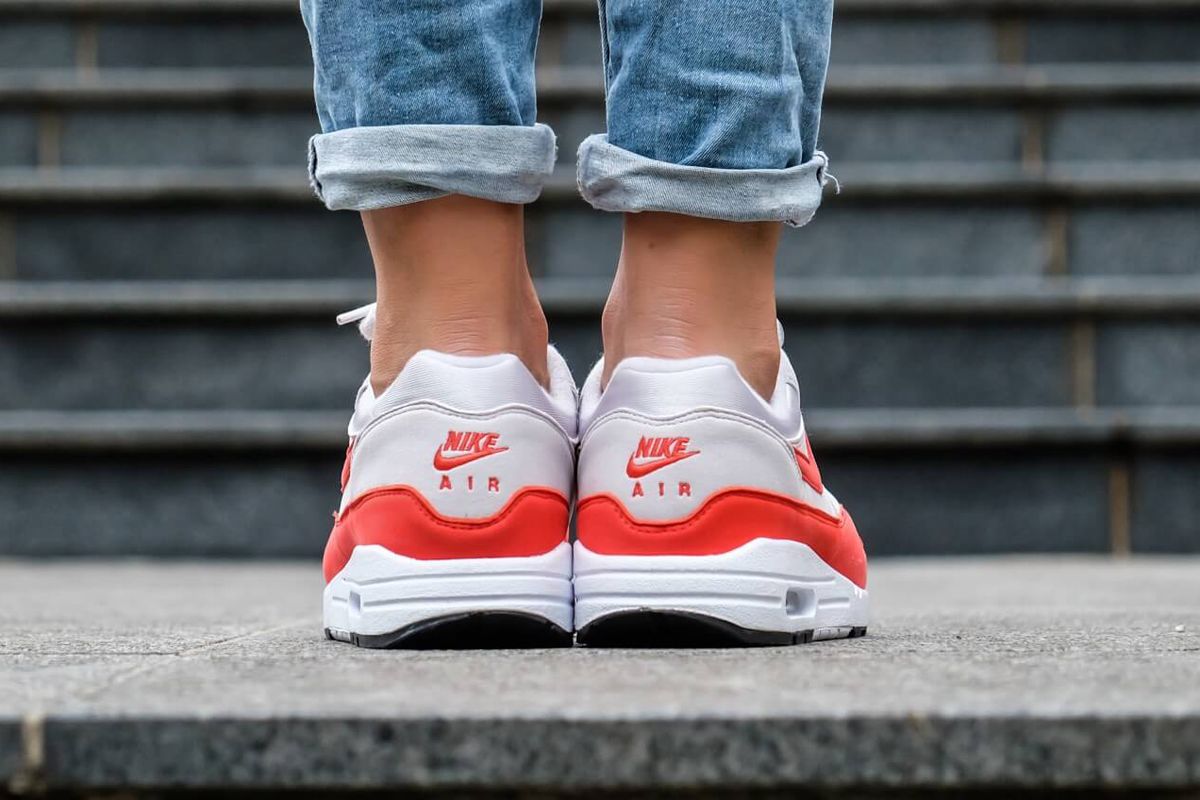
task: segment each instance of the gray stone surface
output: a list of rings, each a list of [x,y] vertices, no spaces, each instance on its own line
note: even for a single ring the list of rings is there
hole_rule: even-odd
[[[0,409],[192,409],[215,408],[280,409],[340,409],[346,407],[367,369],[367,349],[353,331],[335,328],[330,317],[307,315],[302,318],[161,319],[132,317],[61,321],[54,326],[30,327],[23,319],[0,323]],[[893,319],[819,317],[782,314],[789,333],[788,350],[799,372],[806,401],[814,407],[858,407],[1055,406],[1070,405],[1069,328],[1065,321],[943,320],[919,316]],[[601,351],[596,314],[552,315],[552,333],[578,376],[583,377]],[[1133,390],[1104,396],[1110,405],[1157,403],[1138,373],[1120,379]],[[1200,404],[1200,388],[1193,372],[1175,372],[1170,398]],[[1131,339],[1112,360],[1119,372],[1149,344]],[[1177,359],[1151,368],[1165,374],[1173,366],[1185,366],[1190,339],[1183,338]]]
[[[297,278],[370,277],[370,262],[358,219],[350,213],[325,213],[314,203],[311,208],[273,208],[261,206],[107,209],[94,207],[16,209],[10,218],[18,277],[45,280],[147,278]],[[835,277],[1037,275],[1045,269],[1047,258],[1043,217],[1036,208],[1002,205],[909,203],[849,205],[831,200],[819,211],[819,223],[785,234],[779,260],[781,275]],[[1194,224],[1200,205],[1176,203],[1082,205],[1068,213],[1068,256],[1073,274],[1194,274],[1195,252],[1200,251],[1200,229]],[[620,219],[577,206],[542,203],[530,207],[528,237],[535,269],[541,274],[611,276],[619,247]]]
[[[369,253],[357,214],[326,212],[314,202],[311,208],[238,207],[234,208],[171,208],[126,210],[97,208],[32,209],[10,216],[18,277],[37,280],[239,278],[371,277]]]
[[[71,25],[64,21],[48,20],[4,19],[0,27],[0,68],[66,67],[73,64],[75,56],[75,34]]]
[[[0,691],[0,718],[42,713],[43,779],[50,788],[491,787],[550,789],[577,787],[1003,787],[1196,786],[1200,779],[1200,563],[1193,560],[1015,559],[875,561],[871,581],[874,620],[866,639],[793,648],[717,651],[382,652],[357,650],[320,639],[318,615],[320,580],[316,565],[236,564],[213,565],[8,563],[0,567],[0,586],[14,597],[39,596],[38,604],[0,603],[0,686],[24,685],[69,663],[96,665],[90,680],[44,682],[57,690],[36,696]]]
[[[914,203],[853,206],[829,202],[819,212],[818,223],[784,233],[778,262],[781,276],[859,277],[864,276],[939,276],[1034,275],[1042,273],[1046,260],[1042,217],[1032,208],[968,204],[936,205]],[[534,206],[528,215],[532,256],[542,274],[610,276],[614,270],[620,239],[619,221],[608,215],[597,215],[577,207]]]
[[[582,383],[586,378],[591,368],[604,352],[599,330],[599,320],[595,315],[587,315],[572,315],[552,316],[550,322],[550,339],[567,361],[578,384]]]
[[[38,597],[20,611],[8,603],[0,618],[5,635],[0,642],[0,656],[5,663],[4,680],[23,682],[35,659],[46,659],[47,667],[64,670],[85,660],[119,659],[110,663],[129,666],[128,657],[177,656],[197,652],[303,619],[320,606],[320,569],[316,560],[290,563],[263,561],[184,563],[141,561],[64,561],[53,564],[6,559],[0,571],[13,580],[5,587],[6,597]],[[0,711],[26,710],[56,701],[55,692],[73,695],[106,676],[80,677],[79,681],[42,681],[47,685],[36,694],[18,689],[14,695],[24,698],[13,702],[12,684],[6,684]],[[21,669],[6,669],[16,663]]]
[[[0,715],[0,785],[6,785],[20,772],[23,759],[20,718]]]
[[[958,162],[1019,161],[1021,153],[1022,122],[1017,110],[1006,108],[918,107],[875,104],[866,107],[827,102],[823,110],[820,136],[822,148],[830,155],[835,166],[839,160],[858,162],[885,161]]]
[[[1109,474],[1102,450],[1078,447],[1062,452],[953,451],[945,453],[900,452],[822,453],[819,434],[814,440],[825,480],[852,514],[870,554],[971,554],[1017,552],[1103,552],[1109,550]],[[1167,508],[1174,511],[1180,507],[1178,500]]]
[[[1200,217],[1200,203],[1166,205],[1124,206],[1109,204],[1080,208],[1072,211],[1068,219],[1068,255],[1071,271],[1076,274],[1130,275],[1194,275],[1197,271],[1197,255],[1200,251],[1200,226],[1195,223]]]
[[[996,40],[991,23],[984,17],[907,17],[898,15],[876,14],[869,17],[840,17],[835,10],[831,52],[832,69],[836,71],[838,64],[966,64],[989,63],[996,60]]]
[[[187,20],[108,20],[98,26],[96,37],[98,66],[105,68],[136,67],[203,67],[208,66],[239,67],[310,66],[312,62],[309,44],[299,13],[284,17],[275,16],[258,18],[251,16]]]
[[[1033,275],[1042,273],[1046,262],[1042,218],[1034,209],[1008,206],[991,207],[969,203],[945,204],[898,203],[854,207],[828,201],[819,212],[819,222],[784,235],[779,258],[780,274],[788,276],[820,275],[824,276]]]
[[[0,167],[29,167],[37,165],[37,129],[36,122],[31,114],[0,110]]]
[[[339,499],[338,486],[342,455],[331,447],[328,452],[277,454],[262,448],[251,453],[73,454],[22,457],[6,453],[0,466],[0,553],[26,555],[100,555],[234,557],[319,557]]]
[[[1174,453],[1141,454],[1137,457],[1132,475],[1132,546],[1136,552],[1200,552],[1200,457],[1194,450]]]
[[[552,19],[543,18],[538,47],[539,65],[594,66],[599,71],[602,61],[598,15],[579,15]]]
[[[225,166],[299,163],[308,137],[319,129],[309,101],[302,96],[284,108],[274,108],[261,97],[204,109],[150,108],[86,110],[71,109],[62,115],[61,162],[63,166]],[[966,105],[898,105],[840,100],[836,92],[825,104],[821,133],[822,147],[839,162],[914,161],[933,163],[1017,162],[1021,155],[1023,128],[1019,108]],[[1200,125],[1200,106],[1183,103],[1164,107],[1131,105],[1068,106],[1047,111],[1046,157],[1056,161],[1196,159],[1200,152],[1194,133]],[[601,98],[552,98],[540,103],[540,120],[556,129],[562,164],[568,166],[583,138],[606,129]],[[9,165],[27,165],[32,161],[14,158]]]
[[[581,213],[576,209],[534,204],[526,214],[526,240],[532,267],[540,275],[563,276],[599,276],[611,278],[615,270],[621,242],[621,220],[619,215]]]
[[[4,450],[0,471],[0,554],[33,556],[108,555],[191,557],[314,557],[321,552],[338,499],[337,480],[344,446],[334,430],[329,445],[259,446],[252,451],[196,445],[138,449],[83,448]],[[881,554],[973,554],[1026,552],[1099,552],[1109,549],[1110,465],[1119,462],[1120,446],[1066,439],[1059,444],[977,445],[967,436],[937,445],[846,441],[850,433],[826,430],[820,409],[812,411],[814,441],[827,482],[852,512],[871,552]],[[1169,445],[1149,449],[1132,466],[1134,548],[1150,552],[1192,552],[1200,550],[1200,513],[1196,505],[1196,466],[1190,454],[1173,455]]]
[[[352,329],[338,329],[331,319],[271,320],[263,324],[245,320],[140,320],[135,318],[98,324],[65,322],[52,328],[9,323],[0,326],[0,408],[346,408],[368,368],[368,348]]]
[[[1028,61],[1035,63],[1142,62],[1192,62],[1200,60],[1200,16],[1194,13],[1174,15],[1131,15],[1109,12],[1086,16],[1066,14],[1030,18],[1025,21],[1026,31],[1025,56]]]
[[[308,138],[320,128],[313,111],[236,111],[221,109],[155,109],[126,111],[75,111],[61,116],[60,157],[62,166],[224,166],[299,165],[305,156]]]
[[[75,195],[71,205],[10,205],[18,275],[31,278],[212,277],[361,277],[368,275],[369,261],[358,221],[353,214],[327,214],[308,198],[299,161],[294,168],[274,167],[288,182],[268,181],[263,191],[288,191],[286,206],[263,205],[243,184],[232,184],[198,200],[178,194],[162,206],[80,204],[85,195]],[[838,276],[891,275],[1033,275],[1046,270],[1048,259],[1044,205],[1036,198],[1018,202],[1003,197],[955,201],[904,197],[902,186],[910,179],[897,172],[894,184],[868,174],[869,164],[856,173],[867,185],[856,184],[854,172],[842,172],[844,196],[828,195],[817,224],[785,236],[780,258],[780,274]],[[1072,271],[1112,274],[1127,263],[1131,272],[1188,271],[1195,267],[1186,246],[1196,235],[1188,215],[1195,212],[1190,196],[1173,202],[1141,200],[1127,203],[1101,197],[1101,201],[1067,205]],[[538,270],[541,274],[610,275],[616,261],[617,220],[582,205],[565,182],[555,182],[553,195],[528,210]],[[173,192],[208,191],[191,183],[189,174],[167,173],[165,186]],[[963,179],[960,169],[928,166],[924,175],[950,186]],[[114,198],[130,191],[123,183],[111,183]],[[1112,228],[1094,227],[1103,218],[1112,218]],[[555,219],[553,225],[541,221],[542,214]],[[1151,230],[1168,236],[1156,242]],[[228,167],[219,176],[236,177]]]
[[[1049,115],[1046,133],[1046,153],[1049,160],[1078,161],[1192,160],[1200,159],[1200,104],[1144,105],[1136,105],[1067,107]]]
[[[806,402],[813,407],[1051,406],[1070,404],[1069,337],[1065,327],[1054,323],[989,321],[947,321],[850,319],[833,321],[790,319],[785,315],[788,352],[801,378],[801,390]]]
[[[1193,317],[1184,320],[1132,321],[1107,325],[1098,330],[1096,340],[1097,366],[1097,402],[1102,405],[1147,404],[1171,406],[1200,403],[1200,322]]]

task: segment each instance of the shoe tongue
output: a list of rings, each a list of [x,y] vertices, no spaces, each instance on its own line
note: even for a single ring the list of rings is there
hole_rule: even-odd
[[[337,324],[341,326],[356,323],[361,334],[367,341],[371,341],[375,325],[376,315],[376,303],[371,303],[340,314],[336,318]]]

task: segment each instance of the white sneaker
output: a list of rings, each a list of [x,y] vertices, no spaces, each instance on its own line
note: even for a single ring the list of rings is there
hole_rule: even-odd
[[[575,551],[575,620],[578,642],[591,645],[642,646],[744,644],[786,644],[863,635],[869,619],[865,553],[851,517],[822,482],[806,435],[795,374],[785,354],[770,403],[746,383],[731,360],[718,356],[682,359],[628,358],[618,365],[602,394],[599,363],[583,386],[580,417],[579,494]]]
[[[324,556],[324,624],[328,637],[366,647],[458,647],[570,645],[572,627],[571,551],[568,529],[574,479],[577,392],[565,361],[552,347],[548,352],[551,389],[547,393],[515,355],[464,357],[425,350],[413,355],[391,386],[377,398],[364,380],[349,427],[350,443],[342,476],[343,497]],[[339,323],[356,322],[369,340],[374,326],[374,305],[339,316]]]

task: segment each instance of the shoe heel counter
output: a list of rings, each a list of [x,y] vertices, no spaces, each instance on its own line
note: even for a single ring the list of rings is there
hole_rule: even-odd
[[[595,422],[581,444],[576,532],[579,544],[591,553],[614,555],[713,555],[730,552],[755,539],[781,539],[802,542],[857,585],[865,588],[865,554],[853,522],[831,493],[813,486],[803,475],[799,452],[785,439],[756,422],[733,413],[709,410],[679,417],[658,419],[622,412]]]
[[[375,544],[400,555],[423,559],[523,556],[543,554],[566,540],[572,484],[574,447],[568,436],[551,421],[529,409],[515,408],[483,413],[458,412],[431,404],[415,404],[393,410],[374,421],[357,437],[349,457],[348,479],[324,560],[327,581],[343,567],[356,545]]]
[[[541,487],[570,498],[572,490],[573,447],[568,437],[550,421],[530,409],[504,409],[481,413],[459,412],[426,402],[393,410],[373,422],[356,440],[350,455],[342,506],[343,511],[368,492],[395,486],[407,486],[423,496],[437,513],[460,518],[481,518],[495,514],[522,488]]]
[[[742,379],[731,360],[715,356],[689,359],[627,359],[618,364],[602,393],[595,371],[584,389],[580,425],[586,432],[581,443],[576,552],[588,558],[701,557],[725,555],[759,539],[799,542],[860,588],[865,588],[865,554],[853,522],[823,482],[807,443],[798,406],[798,387],[785,358],[774,396],[768,404]]]
[[[792,497],[802,490],[794,454],[784,439],[754,421],[736,414],[707,411],[667,418],[643,416],[630,412],[617,412],[595,423],[581,445],[579,493],[582,502],[601,495],[618,501],[634,519],[647,522],[661,522],[681,519],[698,511],[713,495],[739,488],[758,490]]]

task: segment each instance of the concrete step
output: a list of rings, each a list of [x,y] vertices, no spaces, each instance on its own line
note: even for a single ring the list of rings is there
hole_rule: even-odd
[[[785,236],[779,263],[782,275],[857,277],[896,276],[1187,275],[1196,273],[1200,242],[1200,169],[1190,163],[1108,163],[1054,167],[1041,177],[998,164],[949,169],[946,165],[839,164],[834,166],[844,185],[841,195],[828,194],[817,224]],[[27,280],[281,278],[348,278],[369,276],[370,262],[357,217],[324,212],[311,196],[301,164],[289,169],[0,170],[0,276]],[[565,170],[552,180],[543,200],[528,210],[527,242],[535,270],[547,277],[593,277],[611,275],[619,244],[620,218],[588,209],[576,196],[573,175]]]
[[[871,574],[872,623],[866,638],[801,647],[733,650],[603,650],[379,653],[323,641],[317,607],[322,582],[314,563],[7,562],[0,566],[0,583],[13,598],[38,597],[37,604],[0,604],[0,779],[22,793],[67,796],[169,797],[285,791],[337,796],[401,790],[410,796],[605,797],[634,790],[641,796],[786,797],[812,793],[910,797],[990,791],[993,796],[1071,790],[1085,796],[1182,797],[1200,787],[1200,658],[1198,560],[1075,558],[877,560]]]
[[[822,146],[839,162],[895,162],[898,151],[910,162],[1004,162],[1037,170],[1042,164],[1090,160],[1143,161],[1200,158],[1200,72],[1188,65],[1132,65],[959,67],[843,67],[832,72],[823,119]],[[76,69],[0,71],[0,166],[19,167],[251,167],[298,164],[309,136],[318,129],[312,109],[311,70],[305,69],[114,69],[84,74]],[[540,117],[557,130],[565,163],[585,136],[604,129],[603,89],[597,69],[572,67],[542,70],[539,83]]]
[[[408,796],[609,797],[624,791],[657,796],[779,797],[838,792],[874,798],[991,791],[995,796],[1067,790],[1094,795],[1181,796],[1200,787],[1200,659],[1200,593],[1195,560],[1075,558],[877,560],[871,567],[873,619],[864,639],[784,649],[623,651],[587,648],[541,651],[379,653],[323,641],[317,606],[322,581],[314,564],[252,563],[8,562],[0,566],[0,582],[13,597],[38,597],[36,608],[13,602],[0,606],[6,641],[0,651],[0,779],[24,793],[69,797],[111,795],[140,798],[308,790],[326,797],[403,790]]]
[[[788,333],[788,348],[802,377],[807,403],[830,407],[1143,406],[1200,404],[1200,286],[1195,279],[1035,281],[892,281],[784,281],[780,287],[780,314]],[[343,409],[367,368],[367,349],[353,332],[333,327],[334,313],[369,299],[370,288],[361,282],[164,284],[9,285],[0,292],[0,409]],[[600,353],[598,314],[606,291],[602,281],[546,280],[540,283],[553,337],[580,378]]]
[[[876,555],[1023,552],[1200,552],[1200,499],[1194,489],[1200,479],[1200,407],[1145,409],[812,409],[807,414],[826,480],[854,515],[870,551]],[[26,556],[109,555],[229,557],[316,556],[328,533],[330,512],[336,507],[347,412],[58,412],[0,412],[0,518],[0,553]]]
[[[1029,0],[1021,3],[1004,0],[849,0],[838,4],[832,54],[835,63],[895,64],[936,62],[962,64],[1033,62],[1190,61],[1200,60],[1200,5],[1194,0]],[[294,3],[173,0],[159,4],[142,0],[7,0],[0,5],[0,66],[70,66],[83,68],[145,66],[299,66],[309,64],[308,44]],[[595,3],[576,0],[546,3],[538,57],[543,65],[601,63]]]
[[[884,276],[868,279],[832,278],[781,278],[775,290],[782,313],[820,317],[865,316],[900,316],[910,318],[1160,318],[1164,316],[1189,316],[1200,310],[1200,276],[997,278],[902,278]],[[0,320],[106,318],[115,315],[208,319],[239,317],[313,317],[327,321],[345,309],[371,301],[375,287],[370,280],[288,280],[182,281],[165,279],[140,281],[0,282]],[[542,278],[536,280],[540,301],[553,314],[593,314],[601,311],[611,280],[599,278]]]

